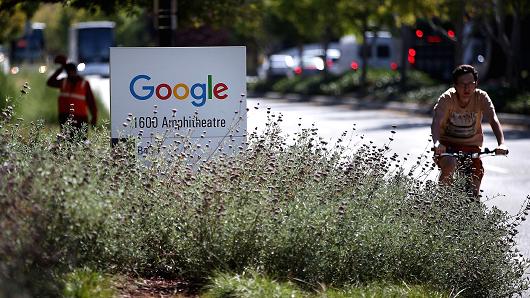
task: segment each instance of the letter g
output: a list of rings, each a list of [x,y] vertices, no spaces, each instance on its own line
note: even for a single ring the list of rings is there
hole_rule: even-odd
[[[139,79],[144,79],[148,81],[151,79],[148,75],[145,75],[141,74],[136,76],[131,80],[130,85],[130,92],[133,97],[139,100],[146,100],[153,96],[154,90],[154,86],[149,85],[145,86],[142,87],[143,90],[148,91],[147,95],[141,96],[136,93],[134,88],[136,81],[141,80]]]

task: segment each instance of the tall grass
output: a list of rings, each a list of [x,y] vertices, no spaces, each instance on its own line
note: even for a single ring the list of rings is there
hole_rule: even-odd
[[[399,285],[382,283],[372,283],[365,286],[349,286],[339,289],[329,288],[325,285],[321,284],[319,289],[311,292],[301,290],[295,283],[289,282],[281,282],[262,276],[258,274],[246,272],[240,275],[238,274],[234,275],[223,273],[215,275],[206,287],[206,291],[202,296],[206,298],[222,298],[226,297],[251,298],[269,298],[276,297],[280,298],[284,297],[299,298],[316,298],[320,297],[325,298],[370,297],[376,298],[399,297],[424,298],[424,297],[437,298],[453,297],[449,294],[445,294],[430,290],[424,287],[403,283]]]
[[[59,89],[49,87],[45,84],[49,76],[40,73],[27,70],[23,70],[15,75],[10,74],[6,75],[0,74],[0,83],[1,89],[0,93],[2,100],[6,98],[16,99],[20,93],[20,89],[15,88],[15,86],[22,86],[28,82],[31,82],[30,89],[26,90],[33,100],[14,105],[18,117],[23,117],[27,122],[43,120],[48,125],[57,125],[58,121],[58,99]],[[105,108],[97,94],[95,94],[96,98],[96,102],[98,109],[98,124],[103,124],[110,119],[109,112]],[[5,101],[0,107],[6,107]]]
[[[406,171],[402,166],[406,157],[391,154],[388,143],[383,148],[358,140],[354,131],[331,144],[319,137],[317,128],[303,129],[289,140],[280,130],[281,115],[272,114],[265,131],[249,134],[247,147],[235,156],[219,154],[214,158],[191,167],[187,161],[198,154],[197,147],[187,143],[184,150],[168,151],[169,161],[158,156],[148,156],[149,163],[136,158],[130,142],[109,146],[108,131],[102,128],[91,132],[89,144],[81,139],[66,140],[67,134],[54,135],[45,130],[42,122],[27,122],[13,117],[13,109],[6,108],[0,118],[0,285],[2,294],[19,293],[58,295],[64,287],[64,274],[81,267],[112,273],[124,273],[147,277],[182,278],[205,284],[214,272],[241,272],[251,269],[279,280],[292,280],[309,289],[322,284],[338,287],[376,282],[419,284],[440,291],[458,293],[465,297],[506,297],[528,288],[528,280],[523,274],[529,262],[517,253],[514,241],[518,226],[525,218],[528,206],[515,216],[470,200],[458,185],[449,188],[416,178],[414,171]],[[432,164],[419,161],[420,176],[433,169]],[[25,104],[30,104],[33,98],[20,99]]]

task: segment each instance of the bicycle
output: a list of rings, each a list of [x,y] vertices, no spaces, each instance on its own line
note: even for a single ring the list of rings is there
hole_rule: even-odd
[[[490,150],[489,148],[485,148],[483,151],[477,152],[465,152],[461,151],[455,152],[447,152],[437,155],[435,153],[435,157],[439,157],[448,156],[456,158],[456,169],[454,174],[457,173],[464,177],[465,181],[464,188],[466,193],[476,200],[480,197],[478,192],[475,188],[473,184],[473,160],[481,157],[482,156],[504,156],[508,155],[509,151],[507,149],[505,153],[498,153],[498,150]],[[431,151],[434,151],[434,148],[431,148]]]

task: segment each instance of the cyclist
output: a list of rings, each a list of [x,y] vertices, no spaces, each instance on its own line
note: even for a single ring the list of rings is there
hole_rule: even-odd
[[[480,152],[483,142],[482,117],[487,119],[496,137],[498,145],[495,150],[495,154],[507,154],[508,149],[505,143],[503,131],[495,111],[494,105],[486,92],[477,88],[478,80],[478,72],[470,65],[460,65],[454,69],[452,74],[453,86],[442,94],[434,107],[434,114],[431,129],[432,136],[434,144],[435,160],[441,171],[439,182],[443,185],[451,184],[453,174],[457,166],[457,158],[450,156],[439,156],[443,153],[453,153],[457,152],[474,153]],[[472,158],[472,182],[474,196],[478,197],[480,186],[484,171],[480,158]]]

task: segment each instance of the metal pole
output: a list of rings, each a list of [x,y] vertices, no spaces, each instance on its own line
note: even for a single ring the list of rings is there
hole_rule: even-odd
[[[155,8],[156,16],[155,25],[158,31],[158,41],[159,46],[164,47],[174,46],[176,27],[177,29],[177,0],[155,0]]]

